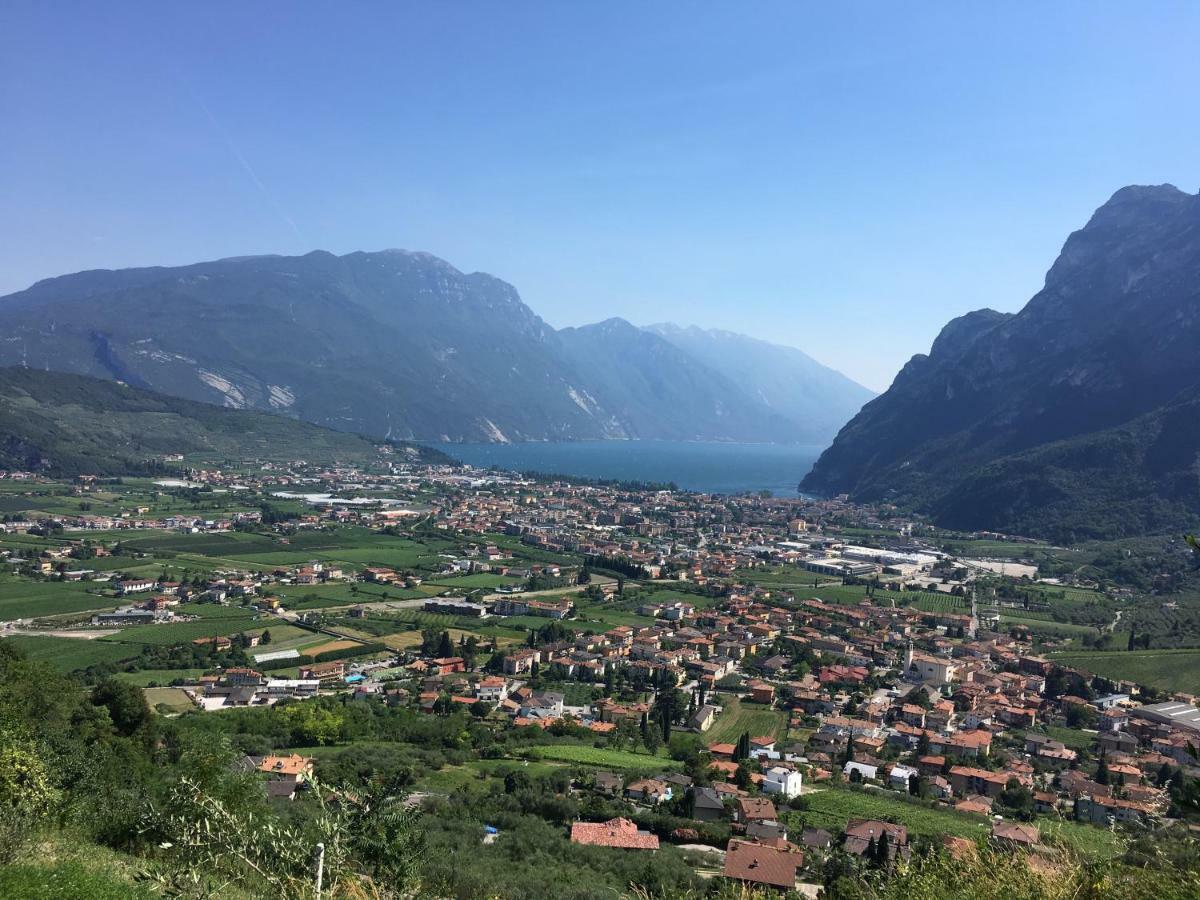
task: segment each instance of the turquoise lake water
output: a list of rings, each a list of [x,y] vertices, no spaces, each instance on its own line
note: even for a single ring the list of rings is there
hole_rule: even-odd
[[[713,493],[734,494],[768,490],[777,497],[796,497],[799,480],[809,471],[822,450],[822,446],[658,441],[584,441],[556,443],[542,442],[508,444],[488,443],[436,443],[435,447],[464,462],[479,467],[496,467],[512,471],[652,482],[673,482],[684,489]]]

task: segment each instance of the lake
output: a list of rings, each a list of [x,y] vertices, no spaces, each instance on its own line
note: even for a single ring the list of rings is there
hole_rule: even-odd
[[[672,482],[687,490],[727,494],[767,491],[779,497],[796,497],[798,483],[810,469],[824,447],[813,445],[745,444],[724,442],[613,441],[498,443],[437,443],[432,445],[463,462],[478,467],[495,467],[512,471],[649,482]]]

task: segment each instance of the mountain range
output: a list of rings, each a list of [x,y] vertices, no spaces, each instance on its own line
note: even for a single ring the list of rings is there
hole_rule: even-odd
[[[1200,519],[1200,222],[1200,196],[1164,185],[1126,187],[1116,192],[1066,244],[1046,276],[1044,287],[1015,315],[978,309],[947,324],[928,353],[912,357],[886,392],[868,403],[845,425],[800,486],[804,491],[848,495],[859,501],[891,501],[930,514],[938,524],[960,529],[992,529],[1068,541],[1111,537],[1195,526]]]
[[[640,329],[621,319],[556,331],[524,304],[512,286],[487,274],[465,274],[430,254],[389,250],[338,256],[320,250],[300,257],[268,256],[232,258],[179,267],[88,271],[45,280],[0,300],[0,365],[56,370],[115,380],[179,397],[237,408],[276,412],[335,429],[392,439],[502,441],[634,438],[825,443],[872,393],[798,352],[727,333],[663,327]]]
[[[0,368],[0,469],[30,470],[56,475],[126,475],[162,471],[161,457],[168,454],[199,454],[220,459],[307,460],[311,462],[361,463],[379,457],[376,443],[363,437],[316,426],[279,415],[233,409],[162,395],[108,380],[23,368]],[[394,453],[428,461],[451,461],[434,449],[420,446],[394,446]]]

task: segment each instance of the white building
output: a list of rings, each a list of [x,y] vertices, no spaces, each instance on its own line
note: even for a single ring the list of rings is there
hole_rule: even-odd
[[[802,776],[800,772],[781,766],[775,766],[766,770],[762,784],[762,791],[767,794],[778,794],[789,799],[800,795],[802,788]]]
[[[843,775],[847,778],[851,777],[851,773],[857,771],[863,780],[873,780],[877,777],[878,771],[878,767],[864,763],[853,761],[845,763],[843,770]]]

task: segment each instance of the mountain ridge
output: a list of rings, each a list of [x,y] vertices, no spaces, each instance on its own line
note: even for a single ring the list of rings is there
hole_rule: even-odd
[[[589,342],[604,343],[604,329],[556,331],[522,301],[515,287],[487,273],[465,273],[427,251],[388,250],[233,257],[175,267],[93,270],[48,278],[0,300],[0,365],[22,365],[113,379],[193,400],[282,413],[325,426],[387,438],[445,441],[686,437],[710,440],[803,441],[811,436],[807,423],[785,421],[711,366],[667,351],[666,340],[654,352],[665,369],[650,379],[644,362],[630,357],[616,373],[611,362],[622,348],[607,345],[607,356]],[[630,415],[631,401],[656,407],[656,415]],[[682,397],[674,384],[690,384],[697,395]]]
[[[1071,526],[1062,499],[1031,489],[1019,504],[976,509],[960,486],[1006,467],[1034,465],[1036,455],[1052,445],[1083,447],[1105,434],[1146,417],[1162,416],[1200,387],[1200,363],[1193,351],[1200,337],[1200,198],[1167,185],[1123,188],[1096,211],[1085,226],[1069,235],[1043,286],[1016,315],[977,310],[947,324],[927,354],[917,354],[902,369],[887,392],[867,404],[844,427],[801,484],[805,491],[848,494],[859,500],[893,500],[961,527],[1039,533],[1036,510],[1056,504],[1058,524],[1041,530],[1041,536],[1113,536],[1136,530],[1099,503],[1107,488],[1096,479],[1125,477],[1116,468],[1092,466],[1093,484],[1075,484],[1076,522]],[[1180,477],[1161,482],[1153,496],[1176,509],[1178,522],[1191,522],[1196,513],[1186,472],[1200,456],[1191,436],[1179,431]]]

